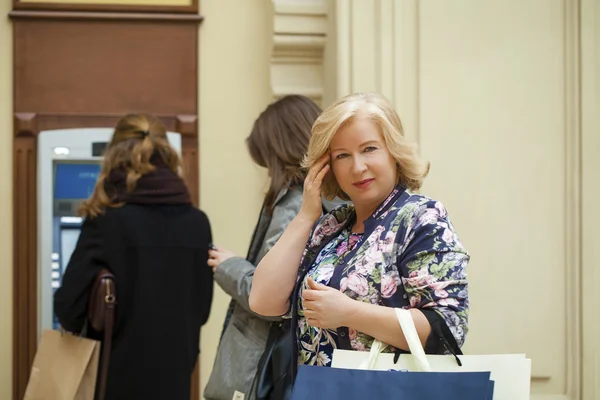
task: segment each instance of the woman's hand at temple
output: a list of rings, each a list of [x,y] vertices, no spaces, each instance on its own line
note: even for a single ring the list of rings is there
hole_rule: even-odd
[[[319,160],[316,164],[311,167],[305,179],[303,194],[302,205],[298,216],[312,223],[316,222],[320,217],[322,213],[322,204],[321,189],[324,177],[330,169],[329,163],[330,157],[330,153],[326,152]]]

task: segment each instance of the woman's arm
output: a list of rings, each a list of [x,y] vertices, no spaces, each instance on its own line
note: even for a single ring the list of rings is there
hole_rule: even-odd
[[[326,329],[335,329],[342,326],[346,326],[373,337],[383,342],[404,350],[408,350],[408,345],[398,322],[397,317],[393,308],[361,302],[353,299],[338,290],[315,282],[309,277],[308,282],[308,288],[303,291],[304,314],[310,325]],[[418,309],[411,309],[415,326],[422,343],[424,346],[431,330],[428,319]]]
[[[103,240],[98,223],[102,216],[91,219],[86,219],[83,224],[77,244],[66,269],[61,286],[54,294],[54,311],[62,327],[66,330],[72,332],[81,332],[87,317],[87,307],[90,288],[97,275],[106,264],[103,252]]]
[[[222,289],[228,294],[242,307],[247,311],[268,320],[279,320],[280,316],[272,317],[266,317],[262,315],[254,313],[250,308],[249,303],[249,298],[256,267],[245,259],[241,257],[234,256],[226,259],[218,264],[215,268],[215,280]],[[298,213],[301,205],[302,196],[299,190],[291,190],[276,204],[268,227],[258,253],[258,260],[268,253],[278,241],[286,228]]]
[[[464,342],[468,327],[468,302],[466,268],[470,257],[463,247],[450,221],[446,210],[442,204],[435,201],[429,200],[419,206],[411,221],[412,229],[408,232],[407,239],[401,246],[397,264],[401,282],[408,299],[420,339],[428,352],[441,353],[445,351],[445,347],[440,345],[440,337],[450,345],[452,351],[458,351]],[[358,319],[365,319],[365,322],[355,321],[367,328],[370,322],[373,333],[364,332],[387,343],[394,344],[385,340],[387,335],[383,328],[383,320],[377,321],[378,317],[385,318],[381,310],[370,309],[371,315],[364,310],[358,312]],[[442,332],[432,331],[431,323],[439,323]],[[404,351],[408,348],[400,346]],[[398,325],[394,316],[393,321]]]
[[[377,339],[382,342],[389,344],[397,348],[408,351],[408,345],[393,308],[355,301],[354,312],[350,314],[346,326],[351,327],[357,331],[362,332]],[[410,309],[419,338],[424,347],[431,332],[431,327],[425,315],[419,309]]]
[[[255,270],[249,300],[249,305],[252,311],[265,316],[279,316],[285,314],[289,307],[289,298],[295,285],[298,270],[304,250],[314,224],[321,215],[322,211],[321,186],[323,178],[329,170],[329,154],[325,154],[310,170],[304,182],[302,205],[299,213],[290,223],[278,241],[263,258]]]
[[[279,240],[260,262],[254,273],[253,282],[249,298],[249,306],[256,313],[267,316],[279,316],[285,314],[289,307],[289,298],[296,282],[296,278],[304,249],[315,221],[306,218],[299,214],[292,220]]]
[[[412,308],[422,309],[431,324],[439,325],[439,330],[432,332],[432,342],[440,343],[439,334],[455,352],[463,345],[468,331],[468,322],[469,304],[466,268],[470,260],[470,256],[462,245],[443,205],[439,202],[429,200],[419,208],[413,219],[414,224],[398,260],[398,265],[403,287]],[[445,350],[442,345],[441,352]]]

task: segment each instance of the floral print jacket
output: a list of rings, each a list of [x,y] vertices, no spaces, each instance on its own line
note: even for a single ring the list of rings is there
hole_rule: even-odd
[[[365,232],[360,238],[349,231],[356,217],[352,204],[343,205],[323,216],[314,228],[304,253],[291,303],[295,304],[292,321],[292,332],[296,339],[298,363],[329,366],[334,348],[361,350],[369,350],[374,339],[365,334],[343,327],[333,330],[323,330],[309,326],[304,319],[302,304],[302,293],[309,275],[319,282],[338,289],[355,300],[391,307],[418,308],[424,313],[433,328],[425,349],[427,353],[449,353],[459,354],[467,333],[469,301],[467,291],[466,268],[470,257],[463,247],[451,223],[446,210],[441,203],[421,195],[413,194],[401,187],[397,187],[365,223]]]

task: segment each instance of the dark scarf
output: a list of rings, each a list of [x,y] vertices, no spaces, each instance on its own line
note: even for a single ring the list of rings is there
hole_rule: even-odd
[[[119,203],[123,202],[134,204],[163,204],[167,205],[180,204],[191,204],[188,188],[180,177],[169,169],[158,155],[151,157],[151,162],[157,169],[140,177],[132,192],[128,192],[126,182],[127,173],[125,169],[121,168],[112,171],[105,183],[105,190],[107,194],[114,202]]]

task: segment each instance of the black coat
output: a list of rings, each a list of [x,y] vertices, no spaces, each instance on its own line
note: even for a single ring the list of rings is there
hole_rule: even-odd
[[[116,277],[117,302],[116,320],[107,385],[106,400],[167,400],[189,400],[191,377],[199,352],[199,328],[208,320],[213,294],[212,270],[207,266],[208,246],[212,239],[209,221],[204,213],[189,205],[144,205],[128,204],[120,208],[109,208],[103,216],[85,220],[79,240],[66,270],[61,287],[54,295],[54,310],[61,324],[67,331],[80,332],[84,326],[90,287],[102,266],[110,269]],[[90,332],[89,337],[102,339],[98,332]]]

